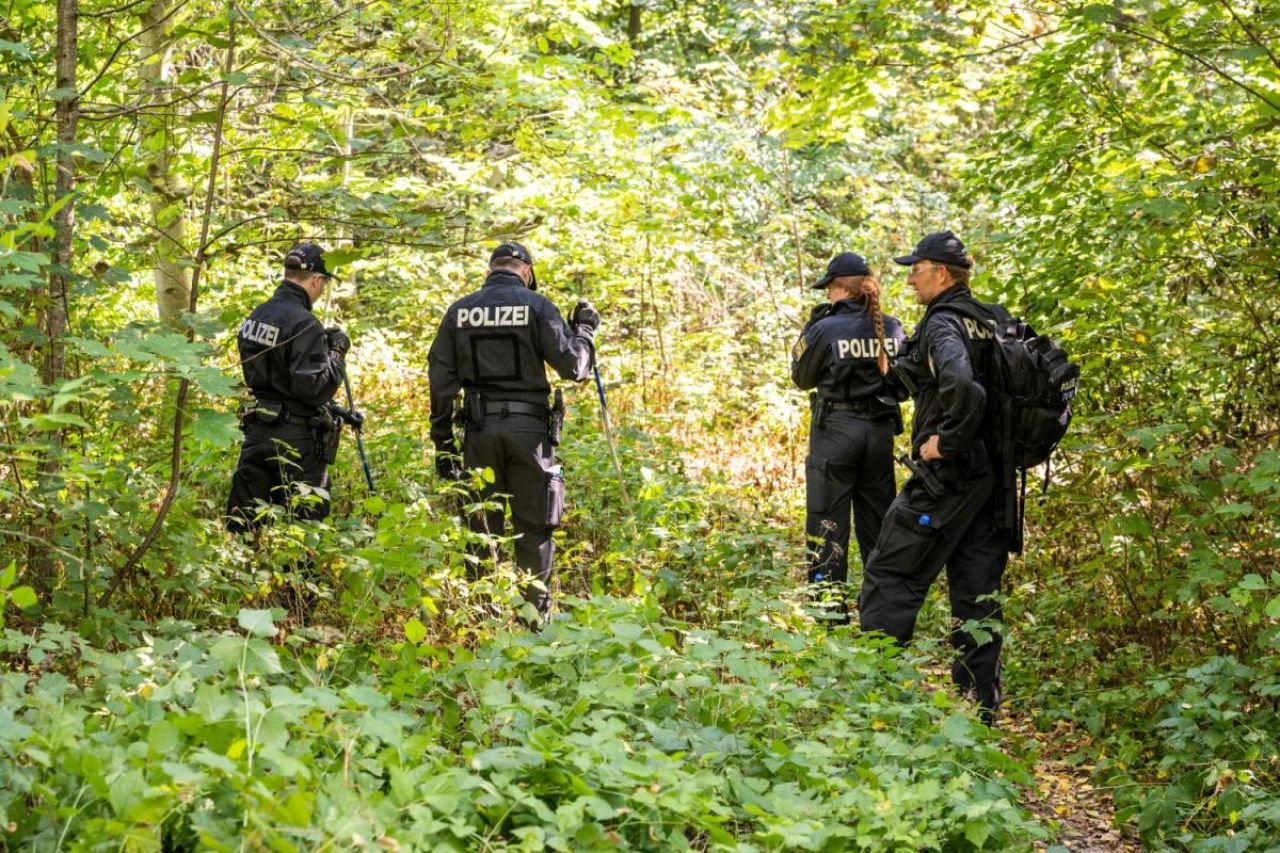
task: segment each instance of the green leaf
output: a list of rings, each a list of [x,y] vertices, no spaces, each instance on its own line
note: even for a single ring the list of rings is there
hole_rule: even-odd
[[[192,423],[190,429],[192,437],[210,444],[216,448],[224,448],[234,446],[241,437],[238,421],[234,414],[208,409],[201,409]]]
[[[9,594],[11,601],[18,607],[23,609],[34,607],[38,601],[34,588],[24,585],[14,588]]]
[[[421,621],[416,618],[411,618],[404,624],[404,633],[407,640],[412,643],[417,644],[422,642],[425,638],[427,634],[427,630]]]
[[[36,415],[32,420],[33,428],[39,431],[48,431],[57,430],[69,426],[88,428],[88,423],[78,415],[66,412],[50,412]]]
[[[153,755],[171,757],[178,749],[180,742],[180,734],[176,725],[168,720],[161,720],[151,726],[147,738],[148,747]]]
[[[991,834],[991,827],[985,819],[978,821],[971,821],[966,824],[964,833],[967,840],[974,845],[975,848],[981,849]]]
[[[1265,613],[1268,618],[1280,620],[1280,596],[1271,599],[1266,606]]]
[[[252,674],[273,675],[282,673],[283,669],[277,652],[270,644],[260,639],[247,640],[244,656],[245,673]]]
[[[16,560],[11,560],[9,564],[0,573],[0,589],[8,589],[12,584],[16,575]]]
[[[259,610],[241,609],[238,614],[238,623],[240,627],[252,635],[264,638],[274,636],[277,630],[273,623],[271,612],[267,610]]]

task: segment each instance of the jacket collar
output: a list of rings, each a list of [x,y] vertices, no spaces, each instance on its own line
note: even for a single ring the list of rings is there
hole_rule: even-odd
[[[300,304],[310,312],[312,306],[311,298],[306,290],[296,283],[281,279],[272,297]]]
[[[867,307],[866,297],[861,296],[838,300],[834,305],[832,313],[861,313],[866,311]]]
[[[940,294],[929,304],[928,309],[932,309],[937,306],[961,300],[971,300],[973,299],[970,289],[967,285],[956,284],[946,290]]]
[[[511,271],[498,269],[490,272],[487,276],[484,283],[484,287],[497,286],[509,286],[513,285],[522,288],[526,287],[524,281],[515,273]]]

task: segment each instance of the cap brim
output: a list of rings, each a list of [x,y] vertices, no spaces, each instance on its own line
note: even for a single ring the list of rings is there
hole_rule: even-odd
[[[818,290],[826,288],[828,285],[836,276],[832,274],[825,275],[811,286],[811,289]]]
[[[912,265],[924,259],[923,257],[913,254],[909,254],[909,255],[897,257],[893,259],[896,264],[907,266]]]

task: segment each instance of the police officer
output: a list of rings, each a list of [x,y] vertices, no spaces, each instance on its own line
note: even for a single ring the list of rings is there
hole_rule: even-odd
[[[329,411],[332,397],[342,382],[345,355],[350,348],[350,340],[340,329],[325,330],[312,312],[313,303],[322,295],[332,276],[325,266],[322,247],[304,242],[292,248],[285,257],[283,278],[270,299],[258,306],[242,324],[238,336],[238,349],[245,381],[254,399],[242,414],[243,445],[229,495],[225,527],[236,534],[251,531],[257,524],[260,502],[290,507],[298,519],[324,519],[330,510],[327,452],[339,426]]]
[[[492,468],[495,480],[482,491],[481,500],[508,493],[514,532],[517,567],[539,579],[542,589],[527,586],[523,593],[544,617],[549,610],[554,548],[552,534],[561,521],[565,486],[554,457],[562,409],[555,411],[548,405],[549,384],[544,363],[550,364],[562,378],[581,381],[589,377],[593,355],[593,338],[601,317],[586,300],[578,303],[567,326],[557,308],[538,292],[531,254],[521,244],[507,241],[493,250],[484,286],[448,307],[429,353],[429,377],[431,392],[431,437],[436,449],[436,470],[445,479],[460,479],[464,468]],[[472,514],[467,521],[472,530],[499,535],[504,531],[504,512],[497,510]],[[454,399],[461,390],[464,394],[464,437],[460,462],[452,427]]]
[[[911,640],[918,612],[931,584],[945,564],[953,625],[950,639],[958,654],[951,671],[959,690],[977,701],[984,721],[993,724],[1001,701],[1000,632],[988,624],[975,635],[965,628],[968,622],[1001,619],[1001,605],[991,597],[999,592],[1010,539],[998,516],[1002,492],[1013,485],[997,482],[998,466],[995,425],[990,417],[985,379],[993,375],[992,332],[947,307],[975,301],[968,286],[972,264],[961,241],[949,230],[923,237],[912,253],[894,260],[911,268],[908,282],[928,311],[905,345],[895,367],[916,401],[911,442],[914,470],[888,512],[882,533],[865,568],[860,603],[860,621],[864,630],[880,630],[903,645]]]
[[[792,379],[800,389],[815,389],[806,463],[806,534],[812,546],[808,574],[810,583],[847,583],[851,507],[860,556],[864,564],[880,533],[882,521],[894,495],[893,438],[900,422],[897,388],[889,377],[889,358],[895,355],[905,336],[899,320],[881,313],[878,284],[863,256],[846,252],[831,259],[826,274],[812,288],[827,290],[827,301],[814,308],[808,325],[793,348]]]

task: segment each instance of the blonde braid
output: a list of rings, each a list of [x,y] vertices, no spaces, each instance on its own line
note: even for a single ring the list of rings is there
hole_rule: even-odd
[[[888,374],[889,368],[884,318],[879,297],[879,292],[878,288],[867,293],[868,307],[872,317],[875,334],[880,346],[878,351],[877,362],[880,374],[884,376]]]

